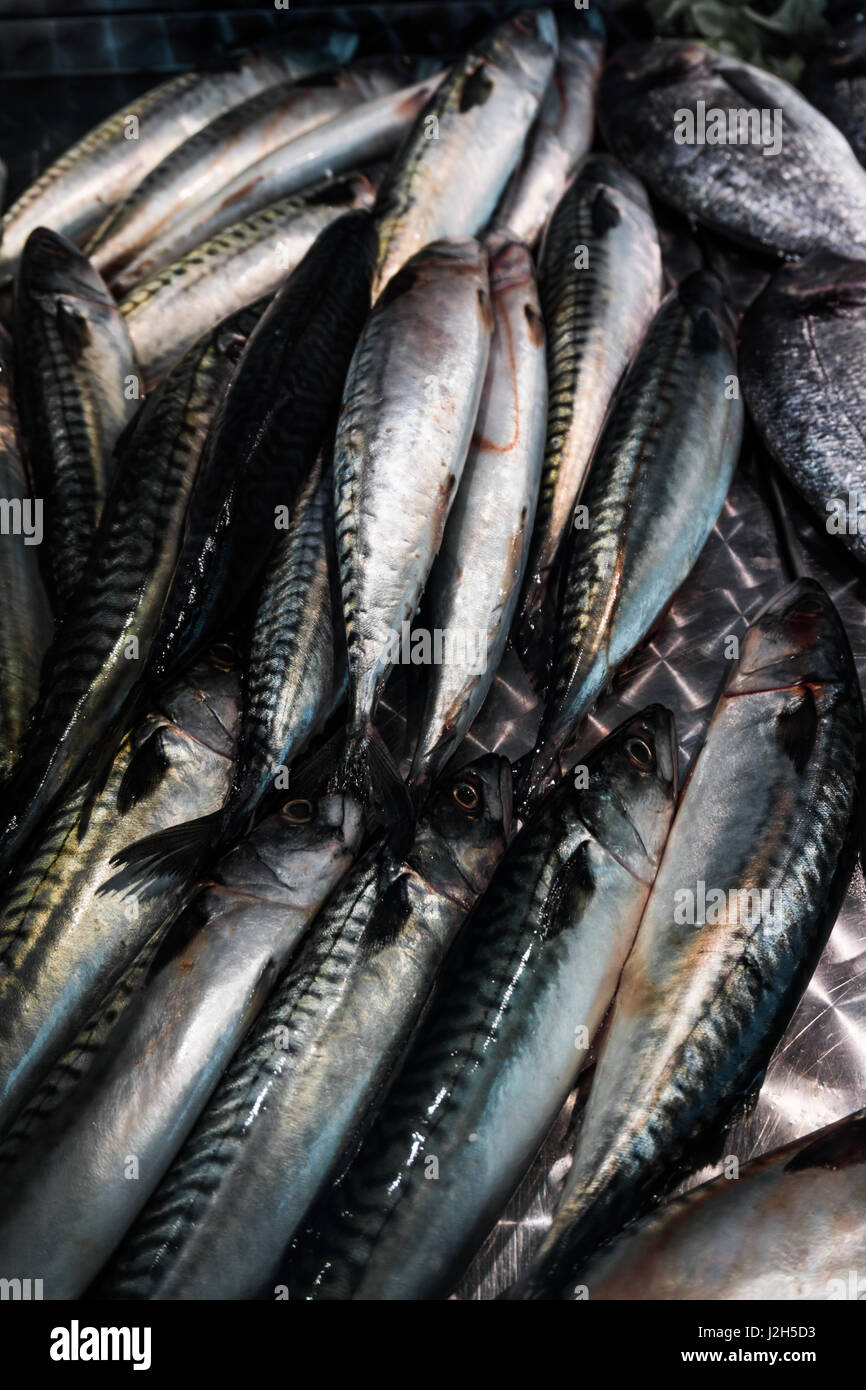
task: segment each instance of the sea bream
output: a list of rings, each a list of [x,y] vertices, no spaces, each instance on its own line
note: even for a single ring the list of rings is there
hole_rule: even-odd
[[[727,495],[742,440],[743,409],[736,380],[736,353],[733,323],[714,275],[697,271],[669,294],[657,312],[615,398],[572,521],[563,556],[553,666],[547,705],[526,776],[524,804],[537,798],[577,726],[615,670],[647,634],[690,571],[710,533]]]
[[[569,33],[560,26],[558,58],[520,164],[512,176],[496,210],[491,230],[534,247],[578,166],[591,147],[593,138],[595,98],[604,59],[604,38],[600,35],[589,33]]]
[[[593,154],[585,161],[573,183],[558,204],[546,232],[539,261],[539,286],[547,337],[549,395],[545,462],[525,584],[514,632],[516,646],[534,680],[543,686],[549,653],[554,568],[613,394],[657,307],[661,291],[662,271],[658,235],[645,192],[640,183],[610,156]]]
[[[502,23],[458,62],[425,105],[394,160],[380,192],[376,208],[379,230],[379,261],[374,289],[374,299],[398,270],[427,244],[443,237],[474,237],[488,222],[517,163],[552,73],[558,45],[555,21],[549,9],[522,12]]]
[[[116,297],[124,297],[147,273],[147,279],[166,262],[174,262],[188,247],[184,237],[174,249],[171,238],[174,227],[238,175],[277,148],[366,100],[397,90],[407,65],[396,58],[361,64],[357,68],[276,86],[231,109],[183,144],[145,178],[97,231],[88,246],[88,256],[105,277]],[[125,268],[135,257],[137,265],[133,274],[126,273]],[[160,253],[153,249],[157,237]]]
[[[214,328],[219,321],[247,305],[275,294],[315,241],[318,235],[344,212],[354,207],[371,209],[375,198],[373,186],[364,175],[351,175],[279,201],[200,244],[132,290],[119,306],[134,346],[147,389],[151,389],[197,339]]]
[[[761,69],[695,43],[661,39],[650,43],[629,44],[616,52],[607,67],[600,87],[598,119],[609,148],[657,195],[681,213],[756,250],[791,257],[825,249],[852,256],[866,253],[866,173],[842,133],[787,82]]]
[[[628,720],[592,751],[585,763],[585,782],[563,781],[513,841],[467,928],[465,944],[437,997],[367,1139],[343,1181],[322,1204],[322,1229],[308,1240],[301,1236],[286,1273],[290,1299],[424,1299],[448,1297],[525,1173],[585,1065],[630,948],[662,854],[677,796],[676,730],[670,713],[653,705]]]
[[[26,854],[21,855],[0,902],[0,1130],[5,1130],[29,1096],[166,919],[171,902],[171,882],[158,884],[147,903],[121,893],[99,891],[115,870],[110,866],[115,854],[141,836],[217,809],[228,792],[236,733],[238,686],[237,675],[206,661],[160,701],[162,706],[123,742],[103,789],[94,799],[78,789],[43,823]],[[150,745],[160,772],[127,814],[118,812],[118,792],[132,760],[142,745]]]
[[[866,558],[866,536],[861,532],[860,499],[866,504],[866,261],[854,260],[821,251],[782,268],[750,309],[742,324],[741,367],[744,393],[752,416],[766,445],[784,473],[811,505],[821,527],[847,544],[861,562]]]
[[[114,1034],[101,1041],[106,1061],[75,1094],[74,1112],[42,1142],[26,1147],[17,1169],[7,1174],[12,1201],[0,1206],[0,1265],[10,1269],[41,1267],[45,1298],[78,1298],[112,1252],[160,1180],[314,916],[352,863],[361,841],[363,819],[359,805],[338,795],[317,801],[291,798],[218,867],[213,882],[178,924],[145,985],[121,1017]],[[129,1181],[128,1155],[137,1158],[137,1180]]]
[[[592,1301],[633,1300],[717,1301],[862,1300],[866,1257],[866,1110],[860,1111],[741,1165],[735,1181],[723,1175],[686,1193],[628,1229],[610,1248],[601,1252],[584,1270],[581,1296]]]
[[[426,610],[432,632],[441,634],[443,657],[430,665],[421,737],[414,758],[410,779],[416,800],[422,799],[464,737],[485,700],[504,651],[526,561],[542,464],[547,411],[545,338],[531,253],[519,242],[488,239],[490,295],[494,325],[485,381],[469,453],[439,553],[428,580]]]
[[[486,253],[476,241],[443,240],[426,247],[406,265],[377,303],[361,335],[348,372],[334,445],[334,501],[339,568],[349,667],[349,712],[344,780],[360,794],[399,803],[401,783],[386,748],[372,721],[405,624],[412,621],[439,546],[467,457],[484,382],[493,328]]]
[[[176,147],[235,105],[278,83],[348,60],[357,45],[357,36],[335,31],[325,47],[304,49],[301,45],[244,51],[220,59],[210,70],[182,73],[154,87],[106,118],[65,152],[9,208],[0,222],[0,283],[10,279],[29,233],[37,226],[47,226],[77,242],[93,232],[111,208],[120,201]]]
[[[197,1126],[139,1220],[96,1285],[95,1296],[112,1299],[251,1299],[272,1281],[285,1248],[308,1209],[367,1127],[408,1045],[451,942],[503,854],[511,822],[511,769],[504,759],[489,754],[439,786],[418,826],[407,858],[394,856],[387,844],[373,845],[324,909],[221,1082]]]
[[[142,388],[125,320],[98,272],[73,244],[53,231],[38,227],[27,239],[19,264],[14,287],[14,331],[17,393],[30,472],[45,509],[45,545],[40,549],[49,593],[57,616],[69,601],[84,571],[114,470],[114,447],[140,405]]]
[[[723,1125],[756,1087],[810,979],[829,935],[851,875],[862,834],[862,793],[866,748],[862,697],[848,639],[832,602],[817,581],[800,580],[775,595],[750,625],[687,780],[646,910],[621,977],[560,1203],[518,1292],[533,1299],[569,1296],[588,1257],[674,1182],[682,1167],[695,1168],[717,1155]]]

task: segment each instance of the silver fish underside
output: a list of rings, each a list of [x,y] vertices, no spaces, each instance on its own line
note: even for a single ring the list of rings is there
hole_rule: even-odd
[[[458,967],[434,1004],[366,1142],[342,1183],[324,1203],[324,1225],[317,1241],[301,1242],[289,1274],[290,1298],[423,1299],[447,1297],[523,1175],[576,1080],[613,995],[658,866],[676,800],[676,733],[670,714],[657,705],[632,718],[592,752],[585,788],[563,783],[512,843],[472,920],[469,939]]]
[[[712,1144],[722,1124],[760,1078],[822,951],[852,870],[860,832],[865,730],[862,701],[847,637],[832,603],[817,583],[806,579],[784,589],[751,625],[692,768],[639,931],[623,972],[561,1201],[522,1288],[529,1296],[555,1298],[569,1291],[587,1258],[665,1187],[685,1157],[697,1167],[701,1144]]]
[[[740,1169],[735,1180],[723,1176],[694,1190],[633,1226],[586,1267],[581,1296],[593,1300],[697,1300],[800,1301],[861,1299],[866,1254],[866,1110],[758,1158]]]
[[[487,224],[518,160],[552,72],[557,48],[556,24],[549,9],[524,12],[500,25],[453,69],[423,109],[395,159],[379,196],[380,261],[373,292],[374,300],[402,265],[429,243],[444,237],[473,237]]]
[[[866,261],[854,261],[828,253],[819,253],[780,270],[743,320],[741,352],[743,387],[750,412],[773,457],[815,511],[817,523],[849,546],[861,561],[866,559],[866,535],[861,534],[857,499],[866,495]]]
[[[270,818],[218,868],[215,882],[179,924],[177,945],[101,1045],[111,1058],[90,1093],[78,1098],[66,1126],[38,1149],[38,1164],[32,1144],[8,1178],[14,1198],[0,1213],[0,1264],[8,1269],[42,1268],[46,1298],[61,1299],[80,1296],[105,1262],[155,1187],[186,1137],[280,971],[312,919],[350,865],[361,841],[362,815],[356,803],[332,795],[313,808],[309,802],[289,803],[285,815]],[[135,1155],[136,1179],[130,1180],[129,1155]]]
[[[275,294],[312,245],[321,231],[350,207],[371,207],[375,197],[372,186],[362,174],[321,187],[316,194],[302,194],[280,201],[197,246],[133,290],[120,304],[148,388],[159,382],[194,342],[231,314],[248,305]]]
[[[529,138],[521,165],[512,176],[493,219],[493,230],[534,247],[568,184],[593,142],[595,96],[604,60],[604,43],[600,38],[560,35],[558,60]]]
[[[490,243],[490,294],[494,325],[486,375],[470,450],[427,589],[432,632],[442,635],[443,653],[430,667],[421,739],[415,754],[411,780],[417,789],[434,781],[462,740],[485,700],[503,654],[527,558],[543,457],[547,410],[545,336],[531,254],[518,242]]]
[[[100,894],[100,886],[113,876],[112,857],[141,836],[216,810],[228,794],[237,710],[236,679],[205,668],[164,702],[167,714],[154,717],[123,743],[103,791],[94,799],[85,830],[82,820],[87,792],[75,792],[44,825],[3,896],[0,920],[0,1130],[5,1129],[30,1094],[167,916],[172,903],[157,889],[152,898],[140,904],[134,895]],[[117,810],[117,791],[136,746],[155,739],[165,771],[157,785],[123,816]]]
[[[107,118],[74,145],[34,182],[5,214],[0,225],[0,283],[9,279],[29,233],[40,224],[79,241],[95,230],[107,213],[176,147],[235,105],[282,81],[319,70],[349,57],[357,42],[354,37],[338,33],[323,50],[253,50],[235,55],[214,71],[184,73],[157,86]]]

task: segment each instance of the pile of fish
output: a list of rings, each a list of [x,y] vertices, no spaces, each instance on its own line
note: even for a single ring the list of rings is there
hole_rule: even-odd
[[[722,655],[727,673],[685,777],[674,714],[652,702],[581,754],[592,709],[662,621],[716,526],[745,446],[773,484],[780,469],[852,567],[866,557],[857,496],[866,482],[866,171],[837,125],[781,79],[695,44],[661,40],[606,49],[599,21],[535,8],[503,22],[445,68],[420,57],[354,57],[346,38],[318,51],[275,45],[164,83],[84,137],[4,213],[0,254],[8,317],[0,347],[0,1277],[41,1279],[46,1299],[442,1299],[454,1293],[575,1091],[580,1121],[557,1207],[509,1298],[834,1298],[866,1250],[864,1112],[673,1199],[670,1194],[723,1153],[726,1129],[753,1097],[818,963],[864,843],[866,720],[851,644],[829,594],[798,568]],[[735,116],[734,128],[689,134],[682,114]],[[533,710],[532,733],[515,748],[508,696]],[[822,68],[808,89],[839,120],[839,97]]]

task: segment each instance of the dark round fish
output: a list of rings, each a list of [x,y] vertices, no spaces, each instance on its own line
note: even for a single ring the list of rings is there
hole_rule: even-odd
[[[808,64],[801,84],[806,95],[844,134],[861,163],[866,165],[866,32],[861,13],[847,23],[832,31]]]

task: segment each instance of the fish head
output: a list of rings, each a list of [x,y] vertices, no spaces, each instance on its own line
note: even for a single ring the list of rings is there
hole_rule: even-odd
[[[407,862],[429,882],[448,895],[464,903],[467,910],[486,887],[507,845],[512,830],[512,784],[510,762],[500,755],[488,754],[461,768],[458,773],[447,775],[437,783],[424,814],[418,823],[415,840]]]
[[[502,23],[491,32],[483,48],[502,69],[518,72],[525,88],[540,102],[552,73],[559,46],[557,25],[552,11],[547,8],[522,11]],[[468,92],[474,80],[474,74],[468,78],[467,87]]]
[[[861,317],[866,306],[866,261],[850,258],[828,250],[823,250],[781,267],[756,303],[754,317],[760,327],[764,314],[769,312],[796,318],[806,315],[813,317]]]
[[[251,875],[249,863],[245,872],[251,877],[257,877],[260,865],[290,899],[293,908],[316,909],[333,886],[353,863],[360,849],[365,826],[364,808],[356,798],[342,793],[329,793],[321,796],[295,796],[286,801],[277,813],[265,819],[241,849],[255,855],[257,869]],[[233,887],[245,870],[240,857],[232,875]]]
[[[750,625],[741,644],[739,659],[725,687],[726,697],[807,686],[815,694],[828,687],[855,690],[857,683],[850,646],[837,610],[823,587],[812,578],[802,578],[787,586],[773,596]]]
[[[631,104],[638,102],[642,93],[652,89],[684,85],[697,85],[709,78],[714,71],[718,57],[713,51],[697,43],[663,39],[650,42],[637,42],[624,45],[613,54],[607,65],[603,79],[605,99],[612,107],[617,97]]]
[[[37,227],[30,233],[20,259],[14,294],[20,310],[27,312],[37,307],[55,317],[64,344],[71,357],[77,357],[90,341],[90,323],[101,321],[115,312],[115,303],[101,276],[82,252],[67,238],[49,228]]]
[[[598,840],[639,879],[651,884],[657,869],[672,820],[678,794],[678,763],[676,722],[670,709],[655,703],[638,712],[615,729],[586,759],[587,784],[575,804],[580,818]]]

